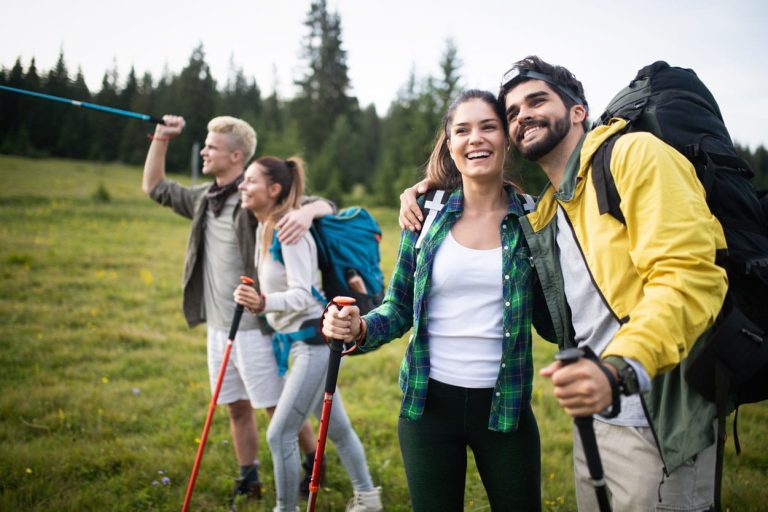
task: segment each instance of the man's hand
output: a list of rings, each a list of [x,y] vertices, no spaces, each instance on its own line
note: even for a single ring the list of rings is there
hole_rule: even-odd
[[[297,209],[289,212],[280,219],[276,226],[278,230],[278,240],[282,243],[289,245],[294,244],[300,240],[309,229],[314,218],[313,212],[305,208]]]
[[[146,194],[150,194],[157,184],[165,178],[165,159],[168,148],[169,141],[179,135],[184,128],[185,124],[184,118],[180,116],[170,115],[164,115],[163,120],[165,124],[158,124],[156,125],[152,143],[150,145],[145,162],[142,179],[142,189]]]
[[[164,125],[160,124],[156,125],[154,137],[161,139],[172,139],[178,136],[183,130],[186,124],[184,119],[182,116],[170,115],[164,115],[162,118],[165,124]]]
[[[328,307],[323,320],[323,326],[322,331],[325,336],[329,338],[341,340],[347,342],[354,340],[360,334],[361,327],[360,309],[356,306],[344,306],[340,311],[334,304]]]
[[[575,417],[589,416],[599,413],[612,404],[612,391],[609,381],[601,369],[597,367],[597,363],[583,358],[574,363],[563,366],[559,360],[540,370],[542,377],[551,378],[554,388],[554,394],[560,404],[570,416]],[[617,372],[612,366],[606,365],[611,372]]]
[[[423,218],[421,210],[416,200],[417,195],[426,193],[429,188],[429,183],[426,178],[413,186],[404,190],[400,196],[401,206],[400,204],[399,224],[402,229],[408,229],[411,231],[421,230]]]

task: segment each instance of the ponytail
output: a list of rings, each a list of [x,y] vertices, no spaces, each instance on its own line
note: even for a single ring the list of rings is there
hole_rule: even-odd
[[[262,247],[262,255],[266,255],[273,236],[276,223],[286,214],[290,211],[300,207],[305,185],[305,173],[303,160],[297,156],[293,156],[287,159],[282,159],[275,157],[267,156],[254,160],[264,171],[265,176],[270,184],[278,183],[282,188],[276,200],[275,205],[264,224]]]

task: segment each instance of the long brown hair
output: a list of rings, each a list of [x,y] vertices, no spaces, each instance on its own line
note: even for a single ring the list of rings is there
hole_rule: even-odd
[[[269,185],[277,183],[282,187],[274,207],[270,212],[263,228],[262,255],[265,255],[271,243],[276,223],[288,212],[300,207],[302,197],[304,193],[305,179],[304,161],[299,156],[293,156],[287,159],[283,159],[272,156],[266,156],[256,159],[253,163],[259,165],[267,180]]]
[[[459,106],[468,101],[478,99],[489,105],[500,121],[505,140],[508,136],[506,119],[501,105],[491,92],[475,89],[470,89],[462,92],[449,106],[444,116],[442,125],[437,133],[434,146],[427,164],[425,174],[433,188],[448,190],[452,190],[461,185],[462,177],[451,156],[447,143],[450,137],[449,132],[456,111]],[[511,183],[519,192],[521,188],[510,180],[505,179],[505,183]]]

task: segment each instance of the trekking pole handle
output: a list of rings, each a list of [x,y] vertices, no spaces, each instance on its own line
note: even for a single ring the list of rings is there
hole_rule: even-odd
[[[346,296],[336,296],[327,304],[321,318],[324,318],[327,311],[332,304],[340,310],[344,307],[353,305],[356,303],[356,299]],[[346,350],[344,348],[344,344],[343,340],[338,340],[333,338],[329,338],[323,334],[323,335],[331,350],[340,352],[343,357],[357,348],[357,345],[354,341],[352,347]]]
[[[576,362],[585,355],[581,348],[569,348],[559,352],[555,355],[555,359],[561,362],[563,366],[565,366]]]
[[[234,340],[235,337],[238,330],[240,321],[245,307],[241,304],[236,304],[235,310],[228,337],[229,340]],[[241,284],[253,286],[256,283],[253,279],[247,276],[240,276]]]
[[[325,337],[331,351],[331,356],[329,359],[325,390],[328,393],[334,393],[335,391],[341,357],[345,354],[343,340]],[[333,298],[326,307],[326,311],[332,304],[340,309],[346,306],[354,305],[356,301],[354,298],[343,296],[338,296]],[[324,311],[323,317],[326,315]]]

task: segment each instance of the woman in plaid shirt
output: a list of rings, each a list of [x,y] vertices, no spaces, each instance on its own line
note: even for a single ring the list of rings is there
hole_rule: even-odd
[[[400,383],[403,395],[398,431],[413,507],[417,511],[463,511],[468,446],[472,449],[492,510],[540,511],[540,444],[537,424],[530,405],[533,372],[531,342],[535,276],[517,218],[525,213],[515,186],[504,180],[504,166],[508,145],[505,115],[492,93],[469,89],[461,94],[448,109],[426,170],[429,183],[451,195],[427,231],[420,249],[416,247],[418,234],[404,229],[393,275],[383,304],[362,318],[357,307],[329,308],[323,330],[326,336],[356,341],[360,351],[367,352],[413,330],[400,371]]]

